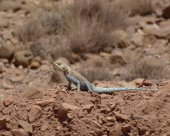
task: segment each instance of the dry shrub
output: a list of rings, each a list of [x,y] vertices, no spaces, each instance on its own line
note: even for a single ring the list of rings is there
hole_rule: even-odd
[[[26,21],[26,23],[22,24],[24,25],[18,27],[17,31],[17,35],[19,39],[20,40],[24,42],[35,41],[38,37],[44,33],[42,28],[43,27],[39,25],[39,20],[29,19],[31,20]]]
[[[154,9],[152,4],[152,0],[126,0],[129,1],[131,10],[131,15],[138,15],[136,14],[142,15],[146,15],[150,14],[154,12]]]
[[[66,36],[67,40],[67,44],[71,49],[74,53],[81,54],[81,53],[90,52],[97,53],[103,50],[105,49],[103,48],[114,46],[114,42],[115,42],[114,38],[111,33],[105,31],[104,28],[99,26],[96,21],[92,22],[91,23],[84,20],[80,20],[82,21],[75,23],[71,26],[70,26],[68,34]]]
[[[129,13],[128,14],[133,16],[136,15],[146,15],[150,14],[154,12],[154,8],[152,0],[114,0],[113,2],[115,6],[121,8],[119,9],[125,13]]]
[[[40,19],[40,24],[41,24],[46,33],[51,34],[51,33],[54,34],[55,32],[59,33],[60,28],[62,24],[61,25],[62,21],[62,16],[58,13],[57,13],[54,11],[48,11],[44,12],[41,16],[40,14],[39,21]]]
[[[123,14],[117,9],[107,1],[101,0],[75,0],[73,4],[72,4],[67,7],[67,13],[64,18],[65,18],[65,36],[67,40],[68,46],[70,46],[73,52],[78,53],[86,52],[90,52],[97,53],[104,50],[104,48],[111,47],[109,46],[114,46],[116,39],[114,38],[113,31],[119,29],[125,29],[127,26],[126,18],[124,14]]]
[[[131,79],[140,78],[155,79],[163,79],[167,78],[167,75],[170,76],[166,73],[168,73],[168,71],[161,61],[156,60],[152,58],[147,58],[149,59],[144,59],[141,61],[135,61],[130,71],[132,75]]]
[[[37,38],[38,38],[43,35],[51,33],[53,33],[58,29],[60,28],[60,19],[61,21],[60,15],[57,14],[53,12],[46,11],[42,11],[42,13],[40,15],[37,13],[24,21],[21,27],[20,25],[17,30],[17,35],[20,40],[24,42],[29,42],[33,41],[35,42]]]
[[[56,13],[53,11],[42,11],[42,13],[36,13],[25,21],[21,27],[18,27],[17,34],[18,38],[23,42],[25,47],[23,48],[29,48],[35,55],[39,55],[40,56],[44,59],[49,59],[59,57],[57,56],[62,57],[67,56],[69,52],[72,52],[65,46],[64,42],[65,42],[62,35],[59,35],[60,31],[62,31],[61,28],[61,22],[62,20],[60,14]]]
[[[97,53],[101,51],[105,51],[108,46],[110,50],[110,48],[114,48],[116,43],[117,39],[114,33],[115,30],[126,29],[128,25],[125,13],[124,14],[107,0],[74,0],[74,2],[61,8],[51,11],[47,11],[43,10],[36,12],[28,19],[23,24],[18,30],[17,33],[19,39],[25,43],[30,43],[25,45],[29,45],[32,51],[38,54],[49,54],[55,58],[65,55],[68,59],[71,53],[81,54],[86,52],[90,52]],[[48,41],[46,45],[39,41],[44,38],[44,37],[48,39],[54,35],[62,38],[58,41],[56,41],[56,44],[49,42]]]
[[[53,35],[49,36],[41,36],[41,37],[37,39],[37,41],[31,43],[30,46],[31,51],[36,55],[37,55],[44,59],[49,59],[51,58],[56,59],[60,57],[63,57],[70,58],[71,52],[70,48],[65,44],[63,39],[65,39],[61,36],[58,35],[54,36],[56,35]]]
[[[110,81],[113,80],[113,76],[110,70],[108,70],[110,69],[103,66],[101,67],[97,67],[92,66],[84,68],[81,72],[80,70],[80,74],[84,76],[86,78],[91,82],[95,81],[96,80],[102,81],[102,80],[106,81]]]
[[[67,21],[74,20],[74,21],[85,20],[90,22],[94,22],[92,21],[95,20],[103,25],[103,28],[105,25],[105,29],[109,30],[118,29],[122,29],[126,28],[128,24],[126,18],[125,14],[121,12],[121,10],[112,4],[107,0],[74,0],[74,3],[68,6],[67,9],[67,18],[69,18],[69,20]]]

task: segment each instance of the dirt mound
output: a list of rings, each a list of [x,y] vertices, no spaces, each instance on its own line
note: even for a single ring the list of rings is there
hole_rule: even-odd
[[[25,136],[32,135],[37,136],[62,135],[84,136],[91,135],[101,136],[108,135],[120,136],[122,135],[126,136],[131,135],[152,135],[157,136],[170,134],[170,81],[162,82],[160,89],[157,91],[143,91],[117,92],[109,95],[107,94],[101,94],[82,92],[78,92],[75,90],[67,92],[65,86],[54,86],[50,89],[42,89],[43,95],[42,99],[37,99],[25,98],[19,93],[15,90],[8,90],[1,93],[0,98],[0,135],[7,136],[16,136],[20,135]],[[110,85],[115,86],[115,83],[111,82]],[[106,85],[108,84],[103,82],[101,83]]]

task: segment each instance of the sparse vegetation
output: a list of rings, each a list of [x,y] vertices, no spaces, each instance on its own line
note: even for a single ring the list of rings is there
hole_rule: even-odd
[[[170,33],[170,0],[0,0],[0,88],[0,136],[67,136],[71,135],[76,136],[107,136],[105,135],[144,136],[170,136]],[[79,78],[79,74],[88,79],[96,87],[85,81],[85,82]],[[55,61],[62,61],[72,69],[68,69]]]
[[[38,24],[41,23],[37,20],[29,19],[31,20],[29,20],[21,26],[18,27],[17,34],[18,38],[25,43],[30,41],[34,41],[36,39],[42,34],[43,34],[43,30],[41,26]]]
[[[145,16],[146,15],[153,13],[154,11],[153,1],[151,0],[114,0],[113,2],[119,9],[125,13],[127,13],[132,16],[137,15]]]
[[[73,24],[69,27],[69,31],[66,35],[67,42],[67,46],[69,46],[74,53],[80,54],[90,52],[97,53],[103,50],[105,49],[103,48],[114,46],[114,37],[108,32],[107,34],[106,30],[98,25],[98,22],[94,21],[95,22],[88,22],[84,20],[79,21],[81,22],[77,22]]]
[[[36,19],[31,19],[26,22],[19,30],[18,35],[19,39],[25,42],[32,42],[36,43],[36,39],[37,40],[41,39],[41,36],[48,34],[53,35],[57,35],[63,38],[59,42],[66,45],[60,45],[62,50],[69,51],[70,55],[73,52],[77,54],[81,54],[87,52],[98,53],[108,47],[114,47],[117,42],[115,37],[114,31],[120,29],[125,29],[128,25],[126,16],[117,8],[113,5],[108,2],[110,1],[96,0],[75,0],[73,4],[67,5],[55,11],[47,12],[44,11],[44,13],[39,15]],[[58,44],[52,44],[53,49],[52,51],[56,50],[60,50]],[[41,50],[41,45],[39,49]],[[66,47],[65,49],[62,47]]]
[[[86,52],[90,52],[97,53],[103,50],[104,48],[112,46],[116,43],[116,40],[115,35],[113,35],[114,30],[120,29],[124,29],[127,27],[126,16],[122,14],[120,10],[116,8],[115,9],[113,5],[109,5],[108,1],[98,0],[90,1],[92,0],[75,0],[75,3],[69,6],[68,9],[68,13],[69,13],[65,18],[66,26],[67,26],[65,30],[66,30],[65,36],[68,41],[68,46],[70,46],[73,52],[78,53]]]
[[[150,0],[129,0],[130,4],[131,15],[138,15],[136,14],[141,15],[146,15],[150,14],[154,12],[154,7],[153,9],[152,1]]]
[[[111,71],[109,70],[110,69],[103,66],[101,67],[96,67],[94,68],[93,66],[89,66],[91,67],[88,67],[84,69],[81,71],[80,70],[81,75],[82,75],[87,78],[90,82],[92,82],[96,80],[102,81],[102,80],[106,81],[110,81],[114,79],[112,73],[111,75]]]
[[[34,15],[25,21],[22,26],[19,26],[17,30],[17,35],[19,39],[25,43],[30,42],[35,42],[39,37],[44,35],[47,34],[51,34],[49,33],[55,34],[56,30],[58,30],[59,29],[61,24],[60,25],[60,20],[61,20],[59,15],[53,12],[51,12],[43,11],[43,13],[39,15]]]
[[[30,15],[30,17],[18,30],[18,36],[20,40],[24,42],[24,45],[28,45],[34,54],[41,56],[43,58],[51,58],[56,59],[60,57],[64,57],[68,59],[71,63],[76,62],[72,58],[72,54],[77,55],[81,59],[83,59],[82,54],[87,53],[95,53],[97,54],[104,51],[111,52],[113,48],[127,48],[131,43],[128,41],[129,35],[126,31],[126,29],[129,25],[128,19],[128,15],[146,15],[154,12],[151,0],[112,0],[114,1],[106,0],[73,0],[73,3],[63,5],[56,8],[50,11],[42,10],[41,14],[35,12],[35,15]],[[149,63],[144,61],[139,65],[133,66],[132,71],[132,78],[140,77],[151,78],[165,77],[164,71],[160,65]],[[111,79],[109,71],[101,67],[96,67],[95,70],[91,68],[87,68],[83,74],[92,81],[95,79],[101,80],[104,79]],[[158,71],[159,75],[157,73]]]
[[[168,75],[168,71],[165,66],[164,64],[159,61],[154,59],[155,58],[148,58],[137,62],[137,61],[135,62],[131,68],[131,70],[130,70],[132,75],[131,79],[134,79],[139,77],[143,78],[152,79],[157,79],[168,78],[169,74]]]

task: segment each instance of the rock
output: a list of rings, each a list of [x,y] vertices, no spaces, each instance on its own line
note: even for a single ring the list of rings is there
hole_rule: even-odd
[[[33,131],[33,126],[31,124],[26,121],[19,120],[18,123],[22,128],[28,132],[32,133]]]
[[[14,48],[11,44],[7,44],[3,43],[1,44],[0,45],[0,58],[3,58],[10,59],[14,53]]]
[[[123,56],[123,53],[121,51],[115,50],[112,52],[112,54],[110,58],[110,62],[113,64],[117,64],[126,65],[127,64]]]
[[[21,66],[27,67],[30,63],[33,57],[33,53],[31,51],[27,50],[22,50],[24,51],[19,51],[14,54],[14,62],[16,66],[23,65]]]
[[[164,46],[165,48],[168,43],[168,39],[156,39],[156,40],[153,44],[152,43],[150,47],[152,47],[152,46],[160,49],[160,46],[164,48]],[[157,54],[157,56],[158,56],[158,55]]]
[[[143,83],[144,79],[142,78],[138,78],[132,81],[133,82],[137,85],[143,85]]]
[[[6,70],[5,69],[4,63],[0,62],[0,73],[2,73]]]
[[[18,74],[13,75],[10,80],[12,83],[20,82],[24,82],[23,81],[25,77],[26,76],[22,73],[18,73]],[[22,70],[23,68],[19,66],[18,69]],[[9,83],[10,83],[10,82],[9,81]]]
[[[41,57],[37,56],[38,57],[33,58],[31,62],[31,67],[32,69],[36,69],[40,67],[42,59],[41,61]]]
[[[5,80],[4,80],[0,83],[1,87],[1,88],[6,89],[12,89],[13,87],[13,85]]]
[[[161,89],[162,90],[170,91],[170,81],[166,83]]]
[[[170,19],[165,20],[161,21],[159,25],[161,26],[159,27],[166,27],[170,25]]]
[[[30,122],[33,122],[40,118],[42,114],[42,110],[40,106],[35,105],[34,104],[28,114],[28,117]]]
[[[49,71],[50,67],[49,65],[41,65],[40,68],[41,71]]]
[[[43,107],[50,104],[55,102],[55,99],[53,98],[49,98],[51,99],[45,100],[36,101],[36,104],[42,106]]]
[[[12,129],[11,133],[12,133],[13,136],[30,136],[29,133],[30,132],[25,131],[27,130],[21,129]]]
[[[134,88],[136,87],[132,84],[128,83],[124,81],[120,82],[119,81],[119,86],[126,88]]]
[[[9,19],[7,17],[6,19],[4,15],[1,15],[0,18],[1,22],[0,20],[0,26],[1,28],[5,28],[9,27],[10,23]]]
[[[48,129],[49,127],[49,123],[47,122],[43,122],[42,126],[41,127],[41,131],[44,131]]]
[[[99,55],[104,58],[107,59],[109,59],[111,55],[110,53],[102,52],[100,52]]]
[[[61,103],[59,107],[60,109],[67,112],[77,110],[81,109],[80,108],[74,105],[67,103]]]
[[[37,61],[32,61],[30,65],[31,69],[36,69],[40,67],[40,63]]]
[[[129,120],[128,116],[121,114],[117,112],[114,112],[116,120],[119,122],[125,122]]]
[[[93,104],[88,104],[83,106],[83,110],[86,110],[91,111],[94,106]]]
[[[144,35],[143,31],[138,30],[137,33],[133,34],[132,37],[132,42],[136,45],[142,45],[143,35]]]
[[[7,42],[5,43],[7,43],[13,38],[12,31],[8,30],[6,31],[2,31],[3,40]]]
[[[67,115],[67,118],[72,120],[74,118],[74,114],[69,112]]]
[[[111,131],[111,134],[109,135],[114,136],[122,136],[123,134],[121,128],[122,127],[118,124],[117,123]]]
[[[57,111],[57,114],[59,118],[68,118],[68,113],[71,111],[75,111],[80,109],[80,108],[74,105],[66,103],[62,103],[58,105],[58,104],[57,102],[54,106],[54,110]]]
[[[4,100],[5,96],[1,94],[0,95],[0,102],[2,102]]]
[[[6,123],[6,118],[4,117],[0,117],[0,130],[5,129],[7,128]]]
[[[145,135],[145,134],[149,129],[149,128],[145,126],[142,126],[138,128],[138,130],[140,135]]]
[[[0,58],[0,63],[6,64],[10,62],[8,61],[10,60],[3,58],[1,60]]]
[[[122,132],[125,134],[127,134],[131,132],[131,126],[127,124],[128,125],[122,126]]]
[[[170,18],[170,5],[168,5],[163,11],[162,16],[166,18]]]
[[[27,91],[26,89],[22,94],[22,96],[27,98],[30,99],[42,99],[43,97],[43,92],[42,91],[37,89],[33,87],[27,87]]]
[[[109,95],[105,94],[102,94],[100,95],[101,99],[109,99]]]
[[[135,114],[131,114],[131,117],[130,117],[132,120],[143,119],[143,117],[139,115]]]
[[[160,29],[153,32],[153,34],[159,38],[163,38],[170,39],[170,24],[169,26],[161,27],[160,28]]]
[[[1,135],[2,136],[13,136],[10,131],[4,131],[6,132],[2,132]]]
[[[143,32],[147,34],[152,34],[153,31],[159,30],[159,26],[155,24],[149,24],[151,25],[146,24],[143,29]]]
[[[3,103],[5,106],[9,106],[10,105],[15,101],[14,98],[10,97],[6,97],[8,98],[4,98]]]
[[[111,122],[115,122],[116,120],[114,116],[108,116],[106,117],[107,121]]]
[[[143,83],[143,85],[148,86],[150,86],[154,83],[150,80],[144,80]]]
[[[34,61],[41,63],[42,60],[40,56],[36,56],[36,57],[31,60]]]

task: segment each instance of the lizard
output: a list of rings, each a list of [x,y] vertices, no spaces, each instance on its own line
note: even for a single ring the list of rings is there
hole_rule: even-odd
[[[63,72],[68,82],[67,90],[71,90],[71,87],[72,83],[77,86],[77,90],[80,91],[90,91],[98,93],[111,93],[121,91],[132,91],[132,90],[136,91],[140,90],[143,91],[150,90],[150,91],[153,89],[139,88],[107,88],[97,87],[88,81],[87,79],[77,72],[71,69],[67,64],[62,61],[57,60],[53,62],[53,66],[54,70],[58,70]]]

